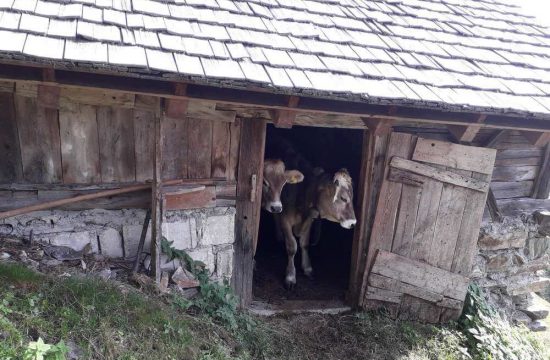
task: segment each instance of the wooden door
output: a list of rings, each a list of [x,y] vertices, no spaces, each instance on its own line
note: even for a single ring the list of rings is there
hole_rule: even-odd
[[[477,239],[488,190],[496,153],[494,149],[480,148],[424,139],[409,134],[393,133],[388,144],[384,179],[381,188],[368,250],[360,300],[364,308],[385,306],[393,316],[435,323],[457,318],[460,314],[467,289],[472,263],[476,253]]]
[[[235,230],[235,255],[233,275],[233,287],[240,300],[240,304],[243,308],[248,305],[252,299],[252,285],[254,248],[257,241],[259,220],[261,205],[261,194],[263,178],[263,167],[266,131],[266,121],[257,119],[242,119],[240,138],[240,146],[237,179],[237,196]]]

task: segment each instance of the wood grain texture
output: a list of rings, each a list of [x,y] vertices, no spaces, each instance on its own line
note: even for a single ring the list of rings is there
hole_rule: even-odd
[[[419,139],[413,155],[412,160],[432,163],[446,166],[458,169],[474,171],[482,173],[490,173],[496,156],[496,151],[492,149],[487,149],[449,143],[441,141],[423,139]]]
[[[497,204],[503,215],[508,216],[517,216],[523,214],[529,215],[538,210],[546,210],[550,209],[550,199],[538,199],[523,198],[519,199],[505,199],[497,200]]]
[[[493,181],[501,181],[505,182],[516,181],[525,181],[537,179],[536,178],[539,170],[539,166],[517,166],[513,167],[496,167],[492,175]]]
[[[162,160],[162,179],[165,180],[187,178],[188,174],[188,119],[181,119],[166,117],[163,120],[163,147],[162,151],[163,155]]]
[[[99,107],[97,111],[97,116],[99,139],[101,177],[103,182],[128,182],[136,180],[134,132],[133,110],[129,109],[108,107]]]
[[[134,107],[135,99],[135,95],[131,93],[111,90],[78,88],[68,88],[62,87],[59,96],[59,103],[60,107],[70,106],[75,103],[99,106],[110,106],[132,108]]]
[[[203,208],[210,208],[216,206],[216,186],[208,186],[202,190],[193,192],[177,194],[177,193],[164,195],[164,202],[165,206],[164,210],[181,210]]]
[[[21,181],[22,179],[22,170],[21,155],[17,127],[16,116],[13,93],[4,92],[0,92],[0,148],[2,151],[2,156],[0,156],[0,183],[3,182],[7,183]]]
[[[19,141],[21,153],[23,177],[25,181],[34,182],[54,183],[61,182],[63,178],[61,166],[60,147],[60,131],[57,110],[45,108],[37,105],[37,98],[32,98],[20,96],[15,96],[15,107],[19,137]]]
[[[550,198],[550,144],[547,144],[545,148],[544,158],[543,163],[540,169],[540,172],[536,180],[535,185],[533,191],[533,197],[539,199],[546,199]]]
[[[230,132],[231,123],[213,121],[212,124],[212,148],[211,171],[211,176],[215,178],[222,178],[226,179],[228,177],[229,169],[231,135]]]
[[[263,180],[263,165],[266,130],[266,124],[264,120],[248,119],[243,119],[241,130],[240,151],[238,172],[236,216],[235,225],[235,253],[233,277],[233,285],[236,293],[240,298],[240,306],[245,306],[251,301],[252,291],[253,260],[255,244],[257,240],[260,208],[261,204],[261,184]],[[256,192],[252,197],[258,200],[251,202],[251,192],[253,188],[251,181],[254,175],[257,179]]]
[[[240,139],[240,135],[242,120],[237,118],[234,123],[231,124],[229,128],[230,132],[230,143],[229,162],[227,172],[227,180],[235,180],[236,178],[239,160]]]
[[[134,137],[135,147],[134,151],[135,161],[135,173],[136,181],[141,181],[152,180],[153,176],[154,141],[154,112],[147,110],[135,109],[133,114],[134,126]]]
[[[211,175],[212,164],[211,166],[212,156],[212,121],[189,118],[188,131],[188,178],[192,179],[197,178],[209,178]]]
[[[87,183],[100,182],[101,178],[99,152],[98,129],[96,116],[97,108],[89,105],[74,104],[60,108],[59,118],[61,137],[61,151],[63,167],[63,175],[64,183]]]
[[[493,192],[496,199],[518,198],[523,197],[529,197],[533,191],[534,185],[534,181],[530,180],[531,181],[503,182],[493,181],[490,186]]]

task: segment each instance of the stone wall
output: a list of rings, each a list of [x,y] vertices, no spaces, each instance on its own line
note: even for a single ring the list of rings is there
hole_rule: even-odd
[[[476,283],[485,289],[491,303],[504,314],[508,317],[528,325],[533,319],[526,316],[527,310],[535,293],[546,293],[550,287],[550,278],[548,278],[548,270],[550,266],[550,213],[540,212],[533,216],[505,217],[501,223],[486,222],[482,224],[478,241],[479,253],[473,270],[472,277]]]
[[[0,234],[28,238],[32,229],[34,241],[65,246],[80,250],[87,244],[91,244],[92,251],[108,257],[120,258],[118,257],[135,258],[146,210],[131,209],[127,210],[107,210],[95,209],[82,211],[66,211],[56,210],[36,212],[7,219],[0,222]],[[204,263],[214,278],[230,278],[232,273],[235,209],[230,207],[218,208],[166,212],[163,227],[163,234],[169,241],[173,241],[172,247],[185,250],[194,259]],[[162,257],[162,267],[166,270],[173,270],[178,265]],[[144,252],[149,253],[150,239],[150,228],[145,243]],[[148,268],[150,261],[149,256],[144,254],[144,265]]]

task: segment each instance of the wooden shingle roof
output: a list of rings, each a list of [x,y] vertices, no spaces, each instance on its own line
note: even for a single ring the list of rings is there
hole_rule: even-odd
[[[377,103],[513,114],[550,118],[550,29],[524,13],[518,5],[521,0],[446,0],[436,1],[414,0],[257,0],[240,1],[220,0],[0,0],[0,57],[19,62],[45,62],[62,68],[110,71],[185,80],[231,87],[264,87],[279,93],[308,95]]]

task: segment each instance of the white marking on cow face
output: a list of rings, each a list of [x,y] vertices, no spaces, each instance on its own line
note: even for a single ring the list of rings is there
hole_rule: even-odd
[[[332,183],[329,182],[326,186],[324,186],[319,196],[317,206],[322,218],[331,221],[339,223],[343,227],[350,230],[357,223],[353,206],[353,187],[351,178],[346,169],[342,169],[335,173]]]
[[[354,219],[349,219],[342,221],[340,224],[343,228],[347,229],[351,229],[355,226],[357,221]]]

